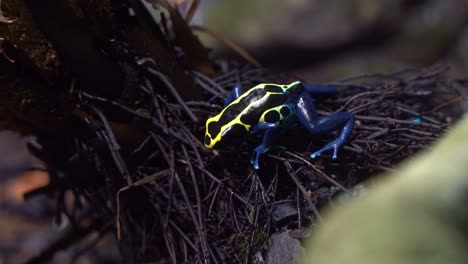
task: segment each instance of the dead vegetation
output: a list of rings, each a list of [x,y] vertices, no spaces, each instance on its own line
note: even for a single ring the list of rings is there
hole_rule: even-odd
[[[254,259],[258,252],[266,252],[270,235],[285,229],[300,229],[321,223],[320,210],[323,206],[336,203],[333,199],[339,193],[342,197],[358,195],[362,187],[356,188],[359,183],[382,171],[392,170],[394,165],[426,147],[444,133],[460,114],[456,111],[446,112],[466,96],[466,80],[447,80],[444,76],[447,67],[435,66],[420,70],[407,70],[389,74],[367,74],[329,83],[340,88],[337,96],[317,98],[320,116],[343,110],[355,112],[357,121],[351,138],[335,161],[326,155],[311,161],[309,154],[325,144],[333,135],[312,137],[297,127],[286,131],[280,142],[287,150],[272,151],[261,159],[261,170],[255,172],[249,163],[250,153],[254,146],[251,139],[229,149],[211,151],[203,146],[204,121],[219,110],[230,89],[239,82],[248,88],[262,82],[289,82],[295,78],[274,75],[265,70],[197,54],[190,49],[203,50],[179,14],[174,11],[169,13],[172,24],[168,25],[163,15],[154,35],[144,40],[159,42],[157,48],[146,46],[138,41],[149,25],[145,20],[115,33],[113,41],[105,47],[109,60],[104,61],[124,69],[125,85],[121,88],[103,86],[97,91],[86,85],[90,79],[65,78],[48,95],[53,94],[53,107],[44,112],[61,114],[44,126],[29,127],[38,137],[39,145],[31,145],[31,151],[47,164],[51,184],[28,193],[27,197],[42,194],[50,195],[56,200],[57,223],[65,216],[70,223],[59,237],[29,263],[35,263],[48,260],[57,252],[76,243],[94,232],[100,234],[75,254],[82,254],[106,234],[113,233],[118,241],[124,263],[158,262],[189,263],[247,262]],[[89,62],[78,60],[70,75],[82,76],[87,63],[96,61],[98,68],[102,60],[90,58]],[[62,56],[64,65],[76,63],[77,55]],[[142,11],[130,1],[114,1],[132,6],[139,17]],[[50,40],[56,46],[64,45],[59,38]],[[26,78],[12,71],[13,80]],[[18,55],[19,63],[32,63]],[[122,23],[120,15],[115,15],[116,24]],[[68,52],[66,48],[58,48],[59,54]],[[71,193],[73,198],[71,202],[64,197]],[[12,67],[4,61],[3,68]]]

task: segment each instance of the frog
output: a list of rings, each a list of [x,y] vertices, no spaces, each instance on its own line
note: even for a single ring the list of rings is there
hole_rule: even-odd
[[[244,92],[241,85],[236,85],[227,97],[224,103],[224,108],[217,114],[207,119],[204,145],[210,149],[217,149],[236,142],[250,135],[262,138],[261,143],[252,152],[250,162],[256,170],[259,170],[259,161],[261,156],[274,147],[273,143],[280,136],[282,131],[298,124],[305,128],[311,135],[323,135],[337,130],[341,131],[338,137],[310,155],[313,160],[327,150],[333,150],[332,158],[337,159],[338,151],[349,138],[354,127],[355,117],[352,112],[337,112],[319,118],[316,108],[315,96],[337,94],[337,88],[332,86],[313,84],[305,84],[299,80],[288,84],[261,83]]]

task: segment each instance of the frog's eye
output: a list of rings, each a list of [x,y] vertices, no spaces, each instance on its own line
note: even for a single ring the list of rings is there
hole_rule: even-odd
[[[280,111],[280,112],[283,117],[287,117],[290,113],[290,111],[289,107],[285,106],[281,108]]]
[[[205,146],[209,146],[211,142],[211,138],[207,135],[206,134],[204,141]]]

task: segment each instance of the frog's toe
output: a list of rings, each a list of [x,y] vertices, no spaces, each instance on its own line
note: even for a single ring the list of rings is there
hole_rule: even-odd
[[[320,149],[312,154],[311,155],[310,157],[313,159],[314,159],[322,154],[322,153],[331,149],[331,146],[327,145],[326,146]]]
[[[322,151],[317,151],[313,153],[309,156],[313,159],[314,159],[319,156],[320,156],[321,152]]]
[[[334,151],[333,158],[337,158],[336,157],[338,146],[334,144],[329,143],[331,144],[328,144],[322,148],[310,155],[311,158],[314,159],[319,156],[324,152],[329,150],[334,149]]]
[[[254,159],[253,157],[251,160],[251,166],[252,164],[255,170],[259,170],[259,160],[260,154],[256,154]]]
[[[335,145],[334,148],[332,159],[337,159],[338,150],[339,146],[337,145]]]
[[[253,166],[255,170],[259,170],[258,160],[256,160],[253,165]]]
[[[254,169],[258,170],[259,168],[259,159],[261,155],[267,151],[267,147],[266,149],[265,147],[261,145],[257,147],[256,147],[254,151],[252,152],[251,163],[253,165]]]

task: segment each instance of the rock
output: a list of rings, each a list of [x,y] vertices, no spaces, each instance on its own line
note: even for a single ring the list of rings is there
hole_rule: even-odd
[[[266,254],[266,264],[280,264],[293,263],[294,258],[299,254],[303,254],[304,249],[301,246],[299,240],[290,236],[288,231],[285,232],[274,234],[270,237],[270,250]]]
[[[282,226],[287,224],[294,220],[297,216],[298,213],[296,207],[295,207],[290,203],[282,203],[277,205],[274,209],[272,213],[272,220],[274,225],[277,226]]]

